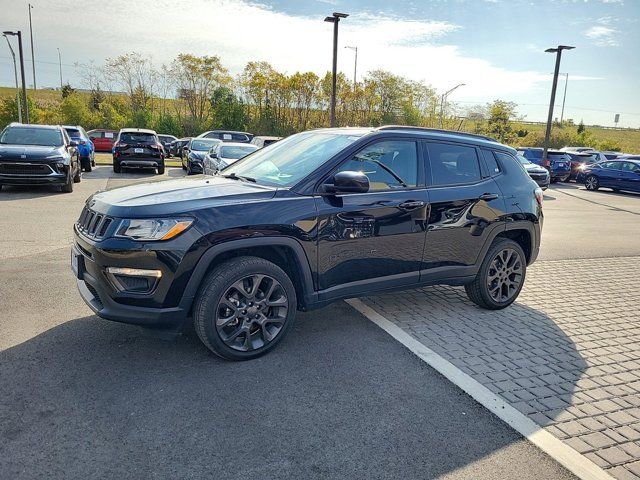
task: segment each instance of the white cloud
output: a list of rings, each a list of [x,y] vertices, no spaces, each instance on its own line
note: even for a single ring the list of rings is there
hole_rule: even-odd
[[[588,38],[592,39],[595,45],[600,46],[619,46],[620,44],[618,39],[619,31],[605,24],[602,24],[591,27],[584,33]]]

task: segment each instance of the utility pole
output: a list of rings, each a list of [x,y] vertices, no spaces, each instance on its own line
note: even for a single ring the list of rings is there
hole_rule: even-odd
[[[354,65],[354,77],[353,81],[354,87],[354,89],[357,83],[357,71],[358,51],[358,47],[356,46],[346,46],[343,48],[354,50],[355,54]]]
[[[576,47],[560,45],[556,48],[550,48],[544,51],[547,53],[556,53],[556,58],[553,81],[546,129],[545,134],[544,147],[542,160],[543,166],[550,167],[550,163],[547,157],[549,147],[551,130],[553,118],[553,112],[557,86],[562,51],[573,49]]]
[[[22,85],[22,90],[23,104],[25,116],[26,123],[29,124],[29,115],[27,99],[26,90],[26,84],[24,66],[24,57],[23,52],[21,31],[4,31],[3,35],[7,36],[9,35],[18,37],[19,54],[21,75]]]
[[[323,20],[326,22],[333,23],[334,27],[333,38],[333,52],[332,75],[332,89],[330,111],[330,126],[335,128],[336,124],[335,112],[336,106],[336,96],[337,74],[337,55],[338,33],[338,25],[341,18],[346,18],[350,15],[342,13],[334,12],[332,16],[328,16]]]
[[[36,82],[35,59],[34,54],[34,45],[33,38],[32,23],[31,10],[34,8],[32,4],[28,3],[29,15],[29,25],[30,31],[31,53],[32,58],[33,80],[33,89],[35,90],[37,89]]]
[[[13,61],[16,92],[16,103],[18,111],[18,119],[21,124],[22,122],[22,107],[20,97],[20,90],[18,80],[17,67],[16,62],[15,53],[8,38],[7,34],[3,33],[3,35],[6,40],[12,55]]]
[[[61,53],[59,48],[57,48],[59,59],[59,67],[60,81],[60,85],[61,91],[62,93],[63,85],[62,68],[61,57]]]

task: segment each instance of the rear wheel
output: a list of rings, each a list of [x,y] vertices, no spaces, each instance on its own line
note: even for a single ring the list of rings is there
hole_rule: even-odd
[[[587,190],[596,191],[600,188],[599,181],[597,177],[593,175],[589,175],[585,180],[585,186]]]
[[[157,167],[157,172],[159,175],[163,175],[165,172],[165,167],[163,163],[162,165]]]
[[[481,307],[488,309],[501,309],[507,307],[516,300],[524,284],[526,272],[526,257],[520,245],[512,240],[504,238],[498,238],[494,242],[485,257],[475,279],[469,284],[464,286],[469,299]]]
[[[92,170],[92,164],[93,162],[91,158],[89,158],[87,163],[84,168],[84,171],[87,172],[91,172]]]
[[[223,263],[216,267],[204,280],[194,303],[193,316],[195,329],[202,342],[214,353],[228,360],[243,360],[255,358],[268,352],[278,344],[290,329],[294,321],[297,303],[295,289],[289,276],[278,266],[264,259],[255,257],[238,257]]]
[[[114,173],[121,173],[121,167],[119,163],[115,162],[113,164],[113,169]]]
[[[75,174],[73,178],[73,182],[75,183],[79,183],[81,180],[81,175],[82,169],[81,164],[82,163],[78,162]]]

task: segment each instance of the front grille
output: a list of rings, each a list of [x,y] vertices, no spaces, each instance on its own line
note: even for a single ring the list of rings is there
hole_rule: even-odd
[[[85,236],[95,239],[100,239],[105,236],[113,222],[113,218],[98,213],[86,207],[85,206],[76,224],[78,230]]]
[[[0,174],[7,175],[49,175],[54,172],[49,165],[45,164],[14,163],[0,163]]]
[[[548,175],[545,173],[529,173],[530,177],[535,180],[542,180],[546,179]]]

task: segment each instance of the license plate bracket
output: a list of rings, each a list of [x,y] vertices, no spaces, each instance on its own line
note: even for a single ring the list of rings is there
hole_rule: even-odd
[[[84,267],[84,259],[83,255],[78,253],[75,249],[72,248],[71,253],[71,268],[73,272],[75,277],[81,280],[83,279]]]

